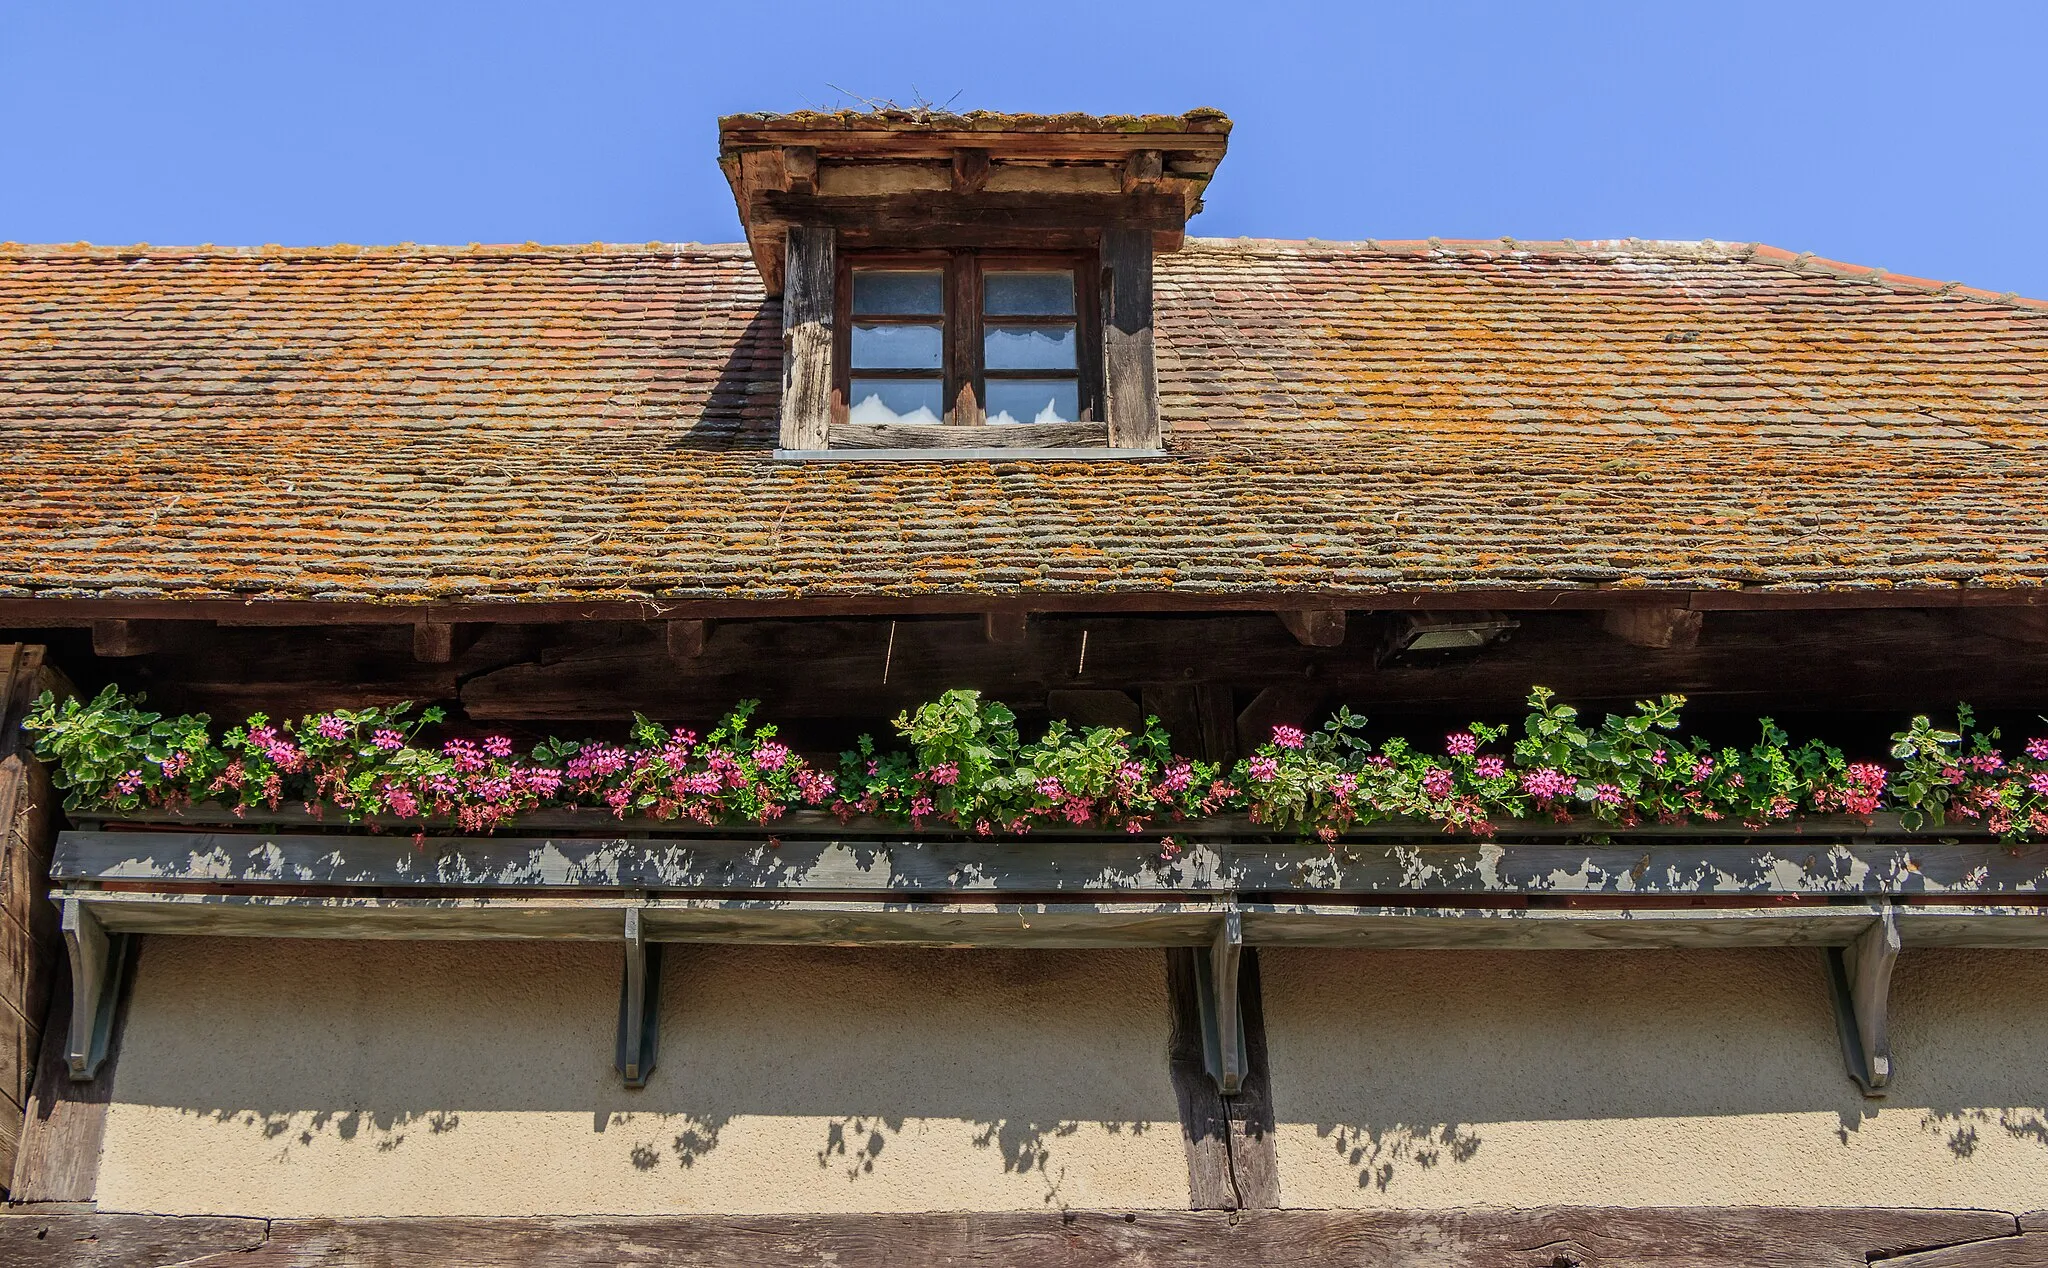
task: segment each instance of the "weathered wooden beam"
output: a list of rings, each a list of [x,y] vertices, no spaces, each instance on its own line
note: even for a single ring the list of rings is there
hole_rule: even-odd
[[[1866,1268],[1871,1262],[1912,1263],[1890,1256],[2040,1240],[2016,1231],[2013,1212],[1899,1207],[1583,1207],[1438,1210],[1084,1210],[862,1214],[549,1217],[276,1218],[268,1220],[39,1212],[0,1215],[0,1259],[19,1268],[150,1268],[172,1262],[191,1268],[325,1268],[334,1264],[464,1265],[468,1268],[609,1268],[626,1263],[703,1266],[778,1264],[871,1268],[924,1263],[966,1268],[1031,1265],[1035,1268],[1203,1268],[1250,1263],[1269,1268],[1407,1268],[1551,1268],[1560,1261],[1595,1263],[1620,1268],[1724,1268],[1732,1264],[1775,1268]],[[2039,1259],[2006,1256],[1930,1260],[1926,1268],[2013,1268]]]
[[[974,194],[980,192],[987,184],[990,173],[990,152],[984,147],[962,147],[953,151],[951,189],[958,194]]]
[[[1320,647],[1342,646],[1346,636],[1347,614],[1344,609],[1282,609],[1277,614],[1285,627],[1303,646]]]
[[[2015,606],[1972,610],[1963,616],[1969,627],[1993,637],[2029,645],[2048,644],[2048,606]]]
[[[1210,946],[1229,906],[1194,895],[1182,902],[1142,895],[1053,901],[966,901],[888,897],[673,895],[641,899],[604,895],[494,893],[463,897],[307,896],[139,889],[70,892],[111,930],[126,933],[395,940],[426,939],[617,941],[625,908],[636,906],[650,942],[1077,948]],[[1872,906],[1673,907],[1651,905],[1573,908],[1430,905],[1412,897],[1407,906],[1238,902],[1244,945],[1429,950],[1725,948],[1841,946],[1870,924]],[[2048,947],[2038,908],[1956,905],[1901,914],[1900,936],[1912,946],[1925,925],[1935,937],[1924,945],[2012,948]]]
[[[711,622],[704,620],[674,620],[663,623],[664,645],[668,654],[672,659],[685,662],[697,659],[704,654],[709,641]]]
[[[1029,611],[1013,609],[999,609],[985,613],[983,621],[983,636],[989,643],[1004,646],[1020,646],[1026,641],[1030,616]]]
[[[1603,629],[1633,646],[1658,649],[1695,647],[1698,643],[1703,621],[1703,612],[1681,607],[1623,607],[1606,610],[1601,617]]]
[[[789,450],[814,450],[826,447],[832,412],[835,288],[834,233],[830,227],[802,223],[788,228],[783,297],[783,362],[779,447]]]
[[[1022,838],[908,840],[897,828],[863,835],[826,823],[777,822],[772,849],[767,832],[649,838],[646,824],[623,830],[607,812],[587,809],[574,831],[542,834],[510,828],[485,838],[404,833],[71,831],[60,834],[51,865],[51,878],[68,883],[259,884],[340,887],[540,890],[550,886],[734,889],[795,893],[1044,893],[1170,898],[1233,892],[1251,900],[1275,892],[1410,903],[1423,895],[1569,895],[1853,898],[1900,894],[1968,901],[2036,902],[2048,885],[2048,845],[2006,846],[1995,841],[1941,843],[1923,836],[1872,843],[1790,836],[1744,843],[1710,837],[1609,836],[1607,845],[1563,836],[1547,840],[1505,824],[1495,842],[1454,842],[1426,824],[1389,828],[1381,841],[1355,835],[1334,851],[1325,843],[1214,840],[1197,823],[1171,827],[1180,849],[1162,858],[1156,838],[1045,832]],[[1846,907],[1840,946],[1864,931],[1873,914]],[[1902,908],[1900,921],[1919,920],[1926,908]],[[2048,913],[2035,933],[2048,946]]]
[[[1154,361],[1152,240],[1149,232],[1141,229],[1110,229],[1103,233],[1101,256],[1108,278],[1103,360],[1105,393],[1110,445],[1119,448],[1158,448],[1162,442],[1156,371]]]
[[[1186,205],[1180,197],[1162,192],[1118,193],[998,192],[955,194],[950,191],[848,196],[802,195],[769,189],[761,191],[750,208],[750,223],[783,222],[795,226],[821,225],[849,231],[896,234],[922,241],[945,227],[999,229],[1009,232],[1073,229],[1108,232],[1116,228],[1145,231],[1182,229],[1186,218]]]
[[[161,628],[157,622],[121,619],[93,620],[91,624],[92,647],[95,655],[112,658],[127,658],[148,655],[158,650],[161,640]]]

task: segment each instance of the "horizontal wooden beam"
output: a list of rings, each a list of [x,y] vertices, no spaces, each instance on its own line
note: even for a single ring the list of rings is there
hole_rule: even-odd
[[[51,878],[68,883],[254,884],[402,889],[589,887],[858,894],[1294,895],[1411,898],[1418,895],[1567,896],[1803,896],[1848,898],[1900,894],[1950,901],[1991,898],[2037,901],[2048,885],[2048,845],[2011,847],[1995,842],[1880,842],[1653,840],[1600,845],[1567,839],[1460,843],[1451,841],[1303,843],[1232,842],[1182,834],[1170,858],[1153,838],[1036,836],[1021,840],[910,840],[898,837],[807,839],[794,828],[704,838],[603,835],[605,815],[588,811],[591,835],[413,836],[329,833],[68,831],[58,837]]]
[[[1244,946],[1406,949],[1620,949],[1844,946],[1852,943],[1882,915],[1878,904],[1747,907],[1548,908],[1443,906],[1337,906],[1326,904],[1198,901],[984,902],[579,894],[406,897],[201,892],[137,888],[60,891],[58,898],[87,908],[110,932],[131,934],[369,939],[617,941],[628,910],[636,911],[645,939],[651,942],[1067,948],[1209,946],[1227,913],[1237,911]],[[1894,911],[1900,941],[1908,947],[2048,948],[2048,918],[2038,906],[1901,905]]]
[[[1440,1210],[1082,1210],[891,1214],[257,1219],[23,1211],[0,1215],[0,1259],[17,1268],[150,1268],[173,1261],[188,1268],[325,1268],[338,1264],[468,1265],[472,1268],[611,1268],[619,1264],[723,1266],[770,1264],[871,1268],[940,1263],[957,1268],[1120,1268],[1206,1268],[1253,1263],[1270,1268],[1529,1268],[1598,1263],[1603,1268],[1710,1268],[1768,1264],[1772,1268],[1865,1268],[1872,1262],[1916,1268],[1998,1268],[2041,1263],[2043,1236],[2018,1230],[2012,1211],[1895,1207],[1586,1207]]]
[[[1067,229],[1098,230],[1107,227],[1170,231],[1182,229],[1188,212],[1183,198],[1163,191],[1126,194],[980,192],[966,195],[943,191],[867,196],[804,195],[770,189],[759,192],[748,212],[749,224],[772,222],[911,236],[915,240],[930,240],[952,227],[1024,232]]]

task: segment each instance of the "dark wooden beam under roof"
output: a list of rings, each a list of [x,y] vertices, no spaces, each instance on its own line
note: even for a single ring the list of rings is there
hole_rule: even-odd
[[[1687,608],[1702,612],[1835,611],[1910,609],[1986,611],[2036,608],[2048,611],[2048,590],[1959,586],[1840,590],[1622,590],[1588,586],[1517,589],[1340,591],[1255,589],[1227,592],[1125,591],[899,594],[887,593],[747,598],[677,597],[409,602],[210,598],[0,598],[0,629],[81,628],[106,620],[210,621],[226,626],[310,626],[344,624],[490,623],[539,624],[696,618],[731,619],[979,614],[1006,597],[1047,613],[1220,613],[1322,608],[1367,612],[1438,611],[1591,611],[1647,606]],[[2013,630],[2048,629],[2037,617],[2014,617]]]

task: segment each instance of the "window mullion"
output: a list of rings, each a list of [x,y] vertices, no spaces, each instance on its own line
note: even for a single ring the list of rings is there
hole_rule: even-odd
[[[972,252],[960,252],[952,256],[948,267],[950,283],[947,322],[949,421],[958,426],[979,426],[985,422],[983,393],[980,378],[980,272],[978,259]]]

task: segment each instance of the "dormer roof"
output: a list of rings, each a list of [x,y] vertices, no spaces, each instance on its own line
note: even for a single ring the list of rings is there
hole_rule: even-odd
[[[928,244],[981,236],[1015,245],[1024,234],[1047,246],[1071,245],[1108,227],[1151,229],[1156,250],[1175,250],[1226,150],[1232,122],[1219,111],[1198,108],[1179,115],[1105,116],[887,110],[733,115],[720,119],[720,156],[757,266],[771,296],[781,292],[784,232],[790,223],[830,224],[850,247],[916,240]]]

